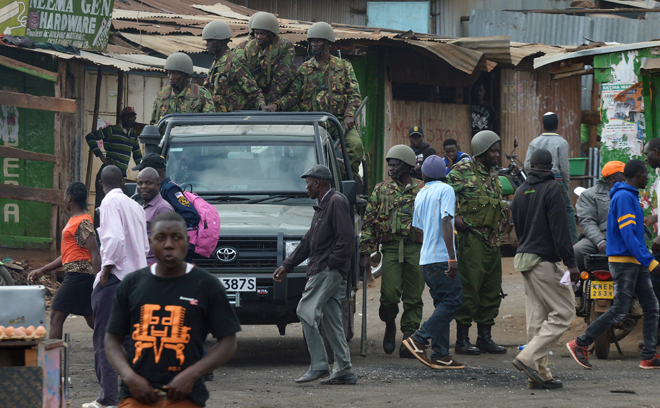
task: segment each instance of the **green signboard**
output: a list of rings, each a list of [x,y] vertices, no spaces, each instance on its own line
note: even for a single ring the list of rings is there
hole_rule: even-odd
[[[84,49],[104,50],[107,46],[114,0],[9,0],[8,4],[0,7],[0,32],[7,35],[25,36],[36,42],[44,42],[67,45],[72,45],[77,48]]]

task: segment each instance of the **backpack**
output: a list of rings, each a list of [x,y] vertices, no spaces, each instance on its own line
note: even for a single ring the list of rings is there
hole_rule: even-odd
[[[189,238],[189,242],[195,246],[195,253],[208,259],[216,247],[219,239],[221,223],[219,214],[216,208],[197,195],[183,189],[183,193],[186,198],[193,206],[200,216],[200,220],[196,229],[188,231]]]

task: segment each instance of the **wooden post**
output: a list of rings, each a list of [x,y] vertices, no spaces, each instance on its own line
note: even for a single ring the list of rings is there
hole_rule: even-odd
[[[599,88],[599,84],[596,80],[594,74],[592,82],[591,105],[591,111],[598,111],[602,116],[602,112],[600,112],[599,99],[600,93]],[[597,125],[589,125],[589,142],[587,146],[596,148],[598,147],[597,134]]]
[[[62,153],[62,120],[63,113],[56,112],[54,118],[54,153],[55,161],[53,165],[53,183],[52,188],[59,191],[63,182],[60,178],[63,163],[68,163],[68,160],[63,160]],[[50,235],[51,239],[50,252],[51,257],[55,258],[57,254],[58,238],[59,225],[58,224],[58,216],[59,206],[54,204],[51,207],[51,226]],[[60,98],[65,97],[67,68],[66,61],[61,59],[58,62],[58,73],[54,91],[55,97]]]
[[[121,113],[123,102],[123,92],[124,76],[124,72],[121,70],[118,71],[117,93],[116,116],[116,123],[121,125],[121,119],[120,115]]]
[[[100,104],[100,97],[102,81],[103,71],[103,67],[99,66],[97,77],[95,99],[94,110],[91,129],[92,131],[96,130],[97,123],[97,119],[99,114]],[[91,192],[92,185],[91,185],[93,162],[94,155],[91,148],[90,149],[88,155],[87,166],[86,179],[85,183],[89,192]]]

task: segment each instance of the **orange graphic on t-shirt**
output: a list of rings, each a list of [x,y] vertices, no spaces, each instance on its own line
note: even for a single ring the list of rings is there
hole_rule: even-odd
[[[155,357],[155,363],[159,363],[163,348],[167,349],[174,350],[180,365],[184,365],[185,357],[183,353],[185,346],[190,340],[190,336],[188,333],[191,327],[183,326],[186,308],[179,306],[165,306],[164,310],[170,313],[166,316],[157,316],[153,313],[161,310],[161,306],[153,304],[146,304],[141,307],[140,318],[140,322],[134,325],[135,329],[132,335],[132,339],[136,340],[135,347],[135,356],[133,360],[133,365],[141,357],[143,349],[153,348]]]

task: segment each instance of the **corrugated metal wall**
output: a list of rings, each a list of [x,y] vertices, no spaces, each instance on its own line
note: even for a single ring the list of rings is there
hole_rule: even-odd
[[[486,36],[507,35],[511,36],[511,41],[520,42],[536,42],[551,45],[580,45],[588,42],[587,38],[594,41],[628,43],[644,42],[653,39],[660,38],[660,16],[655,13],[647,13],[645,21],[618,17],[590,17],[544,14],[528,14],[511,12],[480,10],[471,10],[469,28],[469,33],[462,33],[473,37]]]
[[[503,69],[501,73],[501,134],[503,141],[502,152],[509,152],[513,150],[514,138],[518,139],[519,146],[516,152],[521,161],[524,161],[528,146],[532,140],[542,132],[542,115],[549,111],[557,113],[559,120],[559,127],[558,132],[570,143],[569,157],[579,157],[580,151],[581,98],[579,91],[581,79],[577,77],[551,81],[549,75],[545,74],[507,69]]]
[[[385,92],[385,123],[383,152],[387,152],[390,147],[399,144],[409,145],[408,133],[410,128],[415,125],[420,125],[423,130],[426,142],[436,149],[439,155],[442,155],[442,144],[444,140],[451,138],[458,141],[460,148],[470,151],[469,144],[471,137],[471,128],[470,123],[471,115],[469,105],[444,104],[436,103],[392,100],[391,81],[386,81]],[[384,170],[383,175],[388,174],[384,162],[380,164]]]
[[[354,25],[366,26],[366,0],[326,0],[322,1],[302,0],[229,0],[233,3],[238,4],[256,10],[265,11],[278,14],[279,18],[307,21],[322,21]]]

